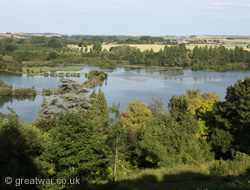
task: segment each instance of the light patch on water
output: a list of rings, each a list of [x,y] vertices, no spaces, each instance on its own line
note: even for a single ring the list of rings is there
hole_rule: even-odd
[[[129,80],[139,82],[145,82],[149,80],[149,78],[143,77],[120,77],[126,80]]]

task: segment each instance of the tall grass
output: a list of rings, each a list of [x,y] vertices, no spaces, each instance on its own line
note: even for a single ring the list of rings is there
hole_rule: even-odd
[[[118,178],[115,184],[102,181],[94,184],[90,184],[86,189],[100,189],[107,190],[105,189],[126,190],[153,190],[157,189],[162,190],[166,189],[191,190],[203,190],[207,189],[211,190],[242,189],[250,189],[250,184],[249,180],[250,174],[249,167],[250,169],[250,161],[249,156],[244,156],[239,159],[224,161],[219,161],[207,162],[200,164],[180,164],[167,168],[150,169],[146,169],[132,173],[131,175]]]
[[[164,177],[165,176],[172,176],[177,175],[183,173],[189,173],[200,174],[205,176],[209,176],[210,174],[210,167],[212,166],[212,162],[208,162],[200,165],[199,166],[191,164],[178,164],[173,166],[169,168],[148,169],[145,169],[141,171],[139,171],[127,177],[125,177],[118,179],[118,181],[129,180],[134,180],[143,178],[143,176],[154,176],[156,182],[161,182],[165,180]],[[184,175],[180,177],[183,180],[189,180],[195,176],[185,175]],[[176,179],[175,178],[171,178],[172,182],[174,180],[180,180],[180,178]]]

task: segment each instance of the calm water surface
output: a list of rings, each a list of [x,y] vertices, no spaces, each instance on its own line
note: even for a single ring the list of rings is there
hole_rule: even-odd
[[[109,73],[108,84],[101,87],[102,90],[105,94],[109,107],[114,103],[121,103],[121,112],[126,109],[128,102],[133,101],[140,100],[145,103],[149,103],[155,97],[160,97],[165,104],[163,108],[167,109],[167,104],[172,95],[178,95],[185,94],[186,89],[200,89],[202,93],[207,92],[215,92],[220,96],[220,100],[224,100],[227,87],[237,82],[237,80],[244,80],[245,76],[250,76],[250,71],[209,72],[207,71],[202,71],[180,70],[178,71],[147,68],[128,69],[122,68],[118,68],[114,70],[105,70]],[[35,97],[0,97],[0,112],[8,113],[7,107],[10,107],[14,109],[23,121],[32,122],[36,117],[37,110],[41,108],[42,96],[39,95]],[[0,78],[4,80],[6,83],[11,84],[16,88],[25,88],[35,86],[38,91],[40,91],[44,88],[48,88],[52,89],[56,88],[59,83],[59,78],[39,76],[29,77],[25,75],[20,76],[5,74],[7,73],[0,73]],[[81,78],[76,78],[72,77],[71,79],[79,80],[83,82],[86,81],[84,74],[95,67],[84,66],[83,70],[77,72],[81,73]]]

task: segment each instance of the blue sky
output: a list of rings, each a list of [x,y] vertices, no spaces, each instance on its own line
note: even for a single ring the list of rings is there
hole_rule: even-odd
[[[71,34],[108,35],[201,35],[207,34],[214,35],[250,35],[250,0],[193,0],[191,1],[183,0],[92,0],[0,0],[0,32],[19,32],[42,33],[48,32],[52,33]]]

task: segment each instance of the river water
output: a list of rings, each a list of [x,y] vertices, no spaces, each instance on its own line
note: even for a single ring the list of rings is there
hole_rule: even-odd
[[[160,97],[164,103],[164,107],[167,111],[167,105],[172,95],[178,95],[185,94],[187,89],[200,89],[202,93],[207,92],[213,92],[217,93],[223,102],[226,92],[226,88],[231,85],[233,85],[239,80],[244,80],[245,76],[250,76],[250,71],[248,70],[221,72],[198,71],[186,70],[169,70],[161,68],[118,68],[114,70],[102,69],[109,73],[107,85],[103,85],[101,88],[104,93],[108,103],[108,106],[112,106],[113,103],[121,103],[120,109],[123,111],[127,108],[128,102],[133,101],[140,100],[145,103],[151,102],[152,98]],[[7,107],[13,108],[20,117],[22,121],[31,122],[36,118],[37,111],[41,108],[42,96],[40,95],[33,97],[0,97],[0,112],[4,113],[8,113]],[[8,84],[12,84],[16,88],[26,88],[35,86],[36,90],[40,91],[44,88],[55,89],[59,83],[60,77],[29,76],[25,75],[20,76],[16,75],[12,75],[5,73],[0,73],[0,78],[4,80]],[[81,73],[81,77],[77,78],[71,77],[71,79],[79,80],[83,82],[86,81],[85,73],[96,67],[83,66],[83,70],[76,72]]]

